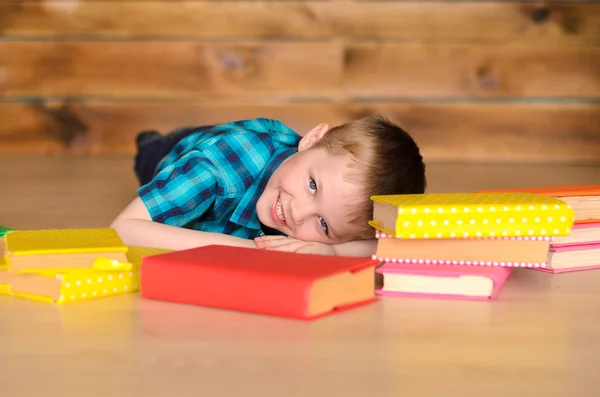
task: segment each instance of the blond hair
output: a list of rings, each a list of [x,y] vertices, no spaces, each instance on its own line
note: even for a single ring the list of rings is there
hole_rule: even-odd
[[[425,173],[426,168],[418,146],[412,137],[401,128],[382,116],[377,115],[366,117],[331,128],[312,148],[323,148],[333,155],[349,155],[352,160],[349,166],[354,172],[350,172],[346,177],[350,181],[362,187],[362,193],[358,207],[352,211],[350,223],[359,226],[359,235],[354,237],[365,239],[374,238],[374,230],[367,222],[372,219],[373,207],[371,195],[409,194],[424,193],[427,183]]]

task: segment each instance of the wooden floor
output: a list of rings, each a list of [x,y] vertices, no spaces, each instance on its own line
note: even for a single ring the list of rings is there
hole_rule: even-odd
[[[515,271],[496,301],[491,303],[389,298],[378,303],[309,323],[246,314],[145,301],[132,294],[60,307],[4,296],[0,297],[0,395],[9,397],[52,396],[118,397],[151,396],[305,396],[395,396],[534,396],[555,397],[595,396],[600,363],[600,270],[552,276],[530,270]],[[105,226],[134,195],[135,182],[131,172],[131,162],[125,159],[80,159],[5,157],[0,159],[0,224],[18,228],[77,227]],[[431,164],[429,169],[431,192],[539,185],[600,182],[600,167],[564,167]]]

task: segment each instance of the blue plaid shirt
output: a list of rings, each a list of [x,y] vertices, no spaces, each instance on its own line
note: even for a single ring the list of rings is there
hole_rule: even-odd
[[[154,179],[138,189],[137,193],[146,206],[153,220],[164,224],[204,231],[231,235],[249,239],[265,234],[256,212],[256,203],[272,174],[284,160],[296,152],[301,136],[278,121],[260,118],[240,121],[209,127],[201,127],[179,141],[158,165]]]

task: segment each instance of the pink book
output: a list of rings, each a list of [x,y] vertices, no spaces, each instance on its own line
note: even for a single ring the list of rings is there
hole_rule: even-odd
[[[551,247],[548,256],[548,266],[544,268],[535,269],[551,273],[560,273],[596,269],[600,269],[600,243],[556,246]]]
[[[429,297],[445,299],[482,300],[491,300],[495,298],[506,280],[512,271],[513,267],[436,265],[387,263],[376,270],[383,276],[383,286],[375,291],[379,295],[421,297]]]

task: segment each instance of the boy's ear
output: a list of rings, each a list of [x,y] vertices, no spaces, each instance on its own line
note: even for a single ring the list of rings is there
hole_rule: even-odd
[[[299,143],[298,151],[302,151],[311,147],[322,138],[329,129],[328,124],[322,123],[312,129],[307,133],[303,137]]]

